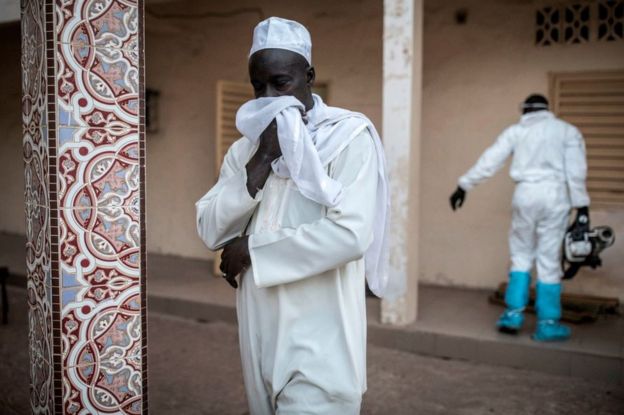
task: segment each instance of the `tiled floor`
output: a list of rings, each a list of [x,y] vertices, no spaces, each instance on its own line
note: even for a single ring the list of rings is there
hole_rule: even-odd
[[[494,322],[502,309],[487,302],[487,291],[420,286],[418,321],[406,327],[399,328],[384,326],[379,323],[379,301],[370,298],[368,305],[369,341],[373,344],[421,354],[536,370],[542,372],[580,377],[624,384],[624,317],[611,316],[591,324],[573,325],[573,338],[567,342],[548,344],[536,343],[529,338],[535,323],[534,316],[528,315],[525,331],[517,336],[502,335],[494,329]],[[235,291],[221,279],[213,277],[211,262],[158,255],[150,255],[148,259],[148,306],[150,310],[199,320],[235,322]],[[23,254],[21,238],[0,235],[0,264],[8,264],[14,273],[20,273]]]

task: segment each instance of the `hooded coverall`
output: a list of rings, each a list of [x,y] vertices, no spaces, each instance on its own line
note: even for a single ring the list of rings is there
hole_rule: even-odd
[[[580,132],[576,127],[557,118],[550,112],[545,110],[524,114],[519,122],[505,129],[493,145],[484,152],[477,162],[459,181],[459,186],[467,191],[492,176],[502,167],[509,156],[514,155],[509,173],[516,185],[512,203],[513,211],[509,239],[511,262],[511,272],[530,272],[535,261],[538,281],[544,284],[558,284],[563,276],[560,263],[561,245],[567,228],[570,209],[589,205],[590,201],[585,184],[587,169],[584,140]]]

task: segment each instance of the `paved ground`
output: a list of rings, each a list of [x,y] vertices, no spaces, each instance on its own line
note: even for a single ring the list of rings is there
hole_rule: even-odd
[[[573,337],[567,342],[547,344],[536,343],[530,338],[535,326],[535,315],[528,314],[525,328],[517,337],[499,334],[492,326],[503,308],[487,302],[490,291],[421,285],[419,287],[419,315],[417,321],[399,329],[379,324],[380,302],[372,299],[367,300],[370,344],[423,355],[466,360],[477,363],[526,369],[554,375],[578,377],[589,380],[624,384],[624,316],[606,316],[591,324],[573,325]],[[208,261],[149,253],[147,260],[149,269],[148,294],[151,310],[191,319],[219,320],[234,324],[236,320],[234,307],[235,291],[220,278],[212,278],[212,263]],[[24,272],[24,236],[0,233],[0,264],[9,266],[14,275],[8,280],[16,285],[25,285],[25,277],[18,275]]]
[[[407,414],[443,414],[474,415],[478,414],[603,415],[624,413],[624,390],[619,386],[542,374],[533,372],[431,358],[375,347],[369,347],[369,391],[365,396],[362,414],[398,415]],[[247,412],[240,371],[236,330],[234,326],[223,323],[203,323],[152,314],[150,320],[149,344],[150,382],[150,410],[152,414],[194,415],[198,414],[241,415]],[[28,367],[26,322],[23,290],[11,287],[12,319],[10,326],[0,326],[0,414],[28,414]]]

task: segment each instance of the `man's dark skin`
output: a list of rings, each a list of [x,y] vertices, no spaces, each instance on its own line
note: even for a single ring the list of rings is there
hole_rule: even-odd
[[[255,53],[250,57],[249,64],[250,79],[256,98],[267,97],[294,96],[305,105],[307,112],[313,107],[312,88],[315,78],[315,70],[308,63],[304,57],[294,52],[280,49],[264,49]],[[278,140],[276,123],[274,119],[261,136],[258,149],[246,165],[247,177],[247,189],[252,199],[262,189],[272,170],[271,163],[282,155]],[[248,246],[248,236],[243,236],[234,240],[225,247],[221,256],[221,264],[220,268],[224,277],[232,287],[237,288],[236,276],[242,272],[251,265]]]

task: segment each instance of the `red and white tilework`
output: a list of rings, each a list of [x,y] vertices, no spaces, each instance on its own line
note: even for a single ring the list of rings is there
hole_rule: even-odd
[[[144,192],[145,147],[144,126],[143,4],[134,0],[22,0],[22,38],[24,151],[26,187],[28,297],[30,314],[31,398],[33,413],[78,414],[147,414],[146,384],[146,338]]]

